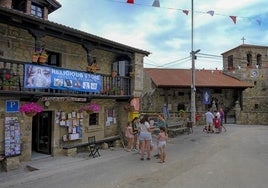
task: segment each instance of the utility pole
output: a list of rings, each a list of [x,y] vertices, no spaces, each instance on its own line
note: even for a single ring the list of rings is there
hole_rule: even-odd
[[[195,54],[196,54],[201,51],[199,50],[201,49],[194,51],[194,5],[193,0],[191,0],[191,54],[190,52],[192,59],[192,69],[191,76],[192,74],[191,82],[192,80],[191,87],[191,121],[195,126],[196,106],[195,98],[196,96],[195,79]]]

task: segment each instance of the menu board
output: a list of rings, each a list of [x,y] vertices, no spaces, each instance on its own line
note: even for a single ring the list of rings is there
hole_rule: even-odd
[[[5,123],[4,121],[5,127],[5,156],[7,157],[19,155],[21,154],[20,139],[20,129],[19,122],[17,117],[5,117]]]

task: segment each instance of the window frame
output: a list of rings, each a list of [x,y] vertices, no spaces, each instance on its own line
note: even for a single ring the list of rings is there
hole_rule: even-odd
[[[32,2],[30,10],[30,14],[39,18],[44,18],[44,8],[43,7],[33,3]]]

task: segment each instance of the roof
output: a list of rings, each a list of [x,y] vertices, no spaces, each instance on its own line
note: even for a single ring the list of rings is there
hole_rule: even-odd
[[[153,83],[158,87],[191,87],[192,81],[192,73],[191,69],[163,69],[149,68],[145,68],[144,70],[146,74],[150,77]],[[252,85],[246,82],[244,82],[232,77],[224,74],[221,70],[196,70],[195,73],[195,83],[196,87],[215,87],[220,88],[247,88],[252,86]]]
[[[268,48],[268,46],[263,46],[255,45],[247,44],[243,44],[241,45],[240,45],[234,48],[222,53],[221,55],[223,55],[231,51],[235,50],[239,48],[252,48],[250,47],[255,48]]]
[[[3,7],[0,7],[0,19],[1,21],[1,16],[7,23],[11,23],[12,20],[23,20],[15,23],[18,28],[20,22],[23,27],[26,23],[30,23],[36,25],[40,25],[39,28],[44,28],[56,33],[57,36],[65,35],[72,36],[76,37],[80,39],[80,41],[87,41],[98,46],[104,46],[102,47],[113,48],[111,49],[116,50],[120,49],[121,51],[130,52],[135,52],[143,54],[147,56],[151,53],[150,52],[133,47],[107,39],[76,29],[57,23],[51,21],[38,18],[31,15],[28,15],[22,12],[7,8]]]

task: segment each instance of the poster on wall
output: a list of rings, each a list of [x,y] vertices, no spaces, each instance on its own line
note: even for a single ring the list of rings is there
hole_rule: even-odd
[[[209,89],[205,89],[204,88],[202,97],[203,101],[202,99],[203,103],[204,104],[210,104],[211,102],[211,97],[210,90]]]
[[[5,117],[4,123],[5,127],[5,156],[9,157],[12,156],[16,156],[21,154],[20,139],[20,129],[19,122],[17,117]]]
[[[100,92],[102,87],[102,81],[100,75],[92,74],[84,72],[61,69],[43,66],[29,64],[25,64],[24,73],[24,88],[47,88],[65,90],[70,90],[88,92]]]

